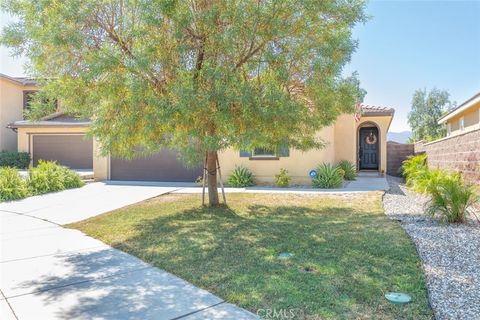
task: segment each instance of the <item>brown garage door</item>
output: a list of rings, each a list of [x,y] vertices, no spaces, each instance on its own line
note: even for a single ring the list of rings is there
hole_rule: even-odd
[[[32,152],[33,156],[33,163],[35,167],[38,163],[38,160],[54,160],[58,163],[74,169],[93,169],[93,143],[92,139],[85,139],[85,135],[66,135],[56,134],[54,135],[33,135],[33,148]]]
[[[117,158],[112,158],[111,160],[110,175],[112,180],[126,180],[149,181],[187,182],[194,182],[198,177],[202,175],[202,170],[201,166],[192,169],[190,168],[186,168],[182,162],[177,157],[177,152],[165,149],[156,154],[150,156],[137,158],[132,160],[128,160]]]

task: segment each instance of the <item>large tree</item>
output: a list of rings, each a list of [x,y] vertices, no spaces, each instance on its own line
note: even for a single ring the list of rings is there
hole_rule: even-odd
[[[2,42],[29,58],[35,76],[49,80],[43,85],[43,94],[56,96],[68,112],[92,119],[91,134],[101,141],[103,152],[126,157],[136,157],[134,150],[151,153],[163,148],[175,148],[185,162],[193,165],[207,157],[209,204],[218,205],[216,168],[217,152],[230,147],[250,150],[255,147],[273,149],[284,143],[301,150],[323,147],[322,141],[315,139],[315,133],[323,127],[331,124],[339,114],[352,111],[355,103],[363,98],[356,75],[342,77],[342,68],[349,60],[356,46],[351,34],[354,25],[365,20],[363,0],[183,0],[8,0],[3,2],[3,9],[19,19],[3,30]]]
[[[408,115],[408,122],[412,130],[412,138],[414,141],[423,140],[430,141],[445,136],[446,130],[444,126],[438,123],[438,121],[451,107],[451,103],[449,99],[449,94],[447,91],[434,88],[427,93],[426,89],[416,90],[413,96],[411,106],[411,110]]]

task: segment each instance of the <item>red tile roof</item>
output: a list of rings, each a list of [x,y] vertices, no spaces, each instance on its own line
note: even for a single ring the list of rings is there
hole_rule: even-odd
[[[384,106],[377,106],[365,104],[361,103],[360,106],[362,111],[362,115],[367,116],[388,115],[393,116],[395,111],[393,108]]]

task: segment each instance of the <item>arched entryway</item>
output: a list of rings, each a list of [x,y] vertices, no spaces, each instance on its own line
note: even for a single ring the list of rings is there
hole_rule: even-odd
[[[380,154],[380,131],[378,127],[375,123],[371,122],[367,122],[360,125],[358,129],[357,136],[357,153],[358,155],[357,160],[357,167],[361,170],[378,170],[380,167],[380,163],[381,159]]]

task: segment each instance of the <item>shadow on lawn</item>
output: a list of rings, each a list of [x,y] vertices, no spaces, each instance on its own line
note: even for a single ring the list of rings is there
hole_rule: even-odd
[[[432,315],[427,303],[425,284],[414,246],[397,223],[387,220],[381,211],[376,212],[360,206],[317,206],[287,205],[267,206],[258,201],[227,208],[192,208],[191,204],[175,209],[175,214],[157,214],[138,216],[132,223],[132,236],[119,242],[108,243],[116,247],[213,293],[224,299],[254,312],[261,308],[284,310],[294,310],[300,320],[309,314],[327,318],[430,319]],[[64,306],[64,314],[70,318],[92,316],[111,318],[119,310],[129,310],[131,318],[158,318],[149,307],[161,303],[167,304],[168,318],[181,308],[180,302],[168,285],[160,286],[152,285],[163,281],[151,269],[146,270],[151,273],[134,277],[124,276],[127,280],[119,282],[110,277],[102,279],[102,291],[94,293],[88,291],[88,283],[35,293],[43,298],[46,304],[57,303],[74,295],[79,296],[81,304]],[[90,279],[96,275],[105,276],[112,265],[124,265],[118,261],[118,250],[99,253],[87,253],[65,258],[72,272],[62,279],[42,278],[24,285],[45,291],[52,282]],[[413,296],[413,303],[402,308],[387,303],[383,297],[384,292],[394,290],[405,291]],[[197,308],[206,297],[199,297],[191,290],[189,303]],[[287,261],[276,258],[282,252],[291,252],[295,255]],[[300,272],[307,266],[316,269],[315,273]],[[160,209],[151,205],[151,213]],[[113,214],[132,214],[120,211]],[[100,224],[105,223],[98,217]]]
[[[349,317],[385,314],[385,318],[396,317],[411,313],[415,318],[430,317],[430,311],[427,305],[425,285],[414,246],[401,228],[386,219],[382,213],[374,213],[364,210],[345,207],[269,206],[258,204],[250,204],[243,210],[228,208],[193,208],[184,210],[174,215],[156,217],[136,225],[137,235],[115,246],[216,294],[228,301],[254,311],[260,308],[293,308],[309,314],[319,314],[323,316],[343,315]],[[393,290],[407,291],[414,297],[415,303],[402,309],[388,304],[383,297],[384,292]],[[294,257],[284,262],[276,257],[282,252],[293,252]],[[300,272],[307,266],[316,268],[316,273]]]

